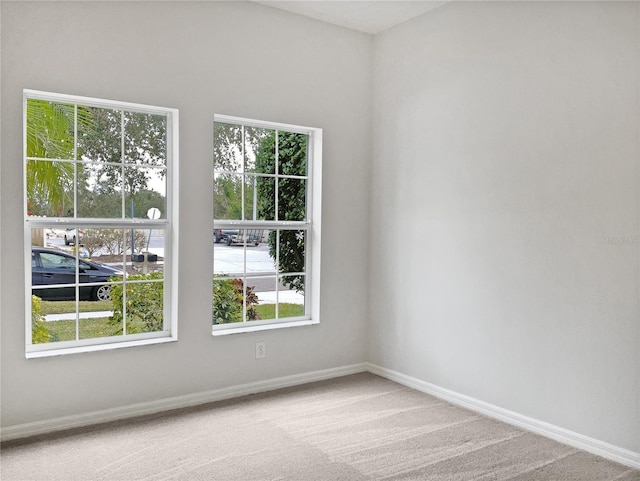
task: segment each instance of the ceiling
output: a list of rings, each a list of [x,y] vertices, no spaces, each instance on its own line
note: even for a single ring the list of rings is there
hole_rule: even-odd
[[[449,1],[431,0],[327,0],[320,1],[311,0],[253,0],[259,3],[355,30],[371,34],[376,34],[443,5]]]

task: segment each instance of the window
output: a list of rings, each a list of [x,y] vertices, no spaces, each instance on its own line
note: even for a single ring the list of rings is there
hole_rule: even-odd
[[[170,341],[177,339],[175,287],[177,265],[171,253],[176,252],[177,198],[172,194],[176,189],[178,154],[178,111],[173,109],[24,90],[24,194],[25,202],[26,356],[34,357]]]
[[[214,123],[214,192],[213,198],[214,228],[213,310],[212,321],[214,335],[243,331],[315,323],[319,322],[320,236],[320,183],[322,130],[222,116],[215,116]]]

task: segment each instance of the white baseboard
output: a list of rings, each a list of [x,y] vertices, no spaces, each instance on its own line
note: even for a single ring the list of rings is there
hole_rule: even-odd
[[[369,363],[361,363],[341,367],[287,376],[208,391],[125,406],[121,407],[6,427],[0,431],[0,440],[6,441],[75,428],[146,415],[254,394],[364,372],[369,372],[434,396],[451,403],[541,435],[633,468],[640,469],[640,454],[517,413],[423,381],[407,375]]]
[[[367,370],[372,373],[406,386],[434,396],[451,403],[535,433],[557,441],[602,457],[635,469],[640,469],[640,453],[635,452],[538,420],[517,413],[423,381],[404,374],[369,363],[367,363]]]
[[[5,427],[0,431],[0,440],[5,441],[97,424],[156,413],[169,410],[190,407],[212,402],[224,400],[314,382],[368,371],[365,362],[341,367],[287,376],[203,392],[169,398],[104,410]]]

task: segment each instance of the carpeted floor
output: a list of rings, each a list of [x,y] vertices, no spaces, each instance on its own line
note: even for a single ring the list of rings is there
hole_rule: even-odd
[[[84,481],[146,480],[268,481],[365,480],[477,480],[640,481],[640,472],[445,403],[435,398],[370,374],[360,374],[332,380],[195,408],[3,444],[1,453],[0,478],[4,481],[30,480]]]

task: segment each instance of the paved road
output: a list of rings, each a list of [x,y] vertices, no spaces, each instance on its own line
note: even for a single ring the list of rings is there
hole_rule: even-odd
[[[247,247],[246,250],[241,246],[227,246],[223,244],[214,244],[214,274],[220,274],[231,275],[243,272],[244,263],[246,257],[246,272],[249,274],[271,274],[275,275],[275,268],[273,260],[269,254],[269,247],[265,245]]]
[[[245,249],[241,246],[228,246],[222,243],[214,244],[214,252],[213,273],[220,275],[241,275],[246,257],[246,272],[251,275],[256,275],[261,277],[252,277],[247,282],[249,286],[254,287],[262,302],[275,302],[276,284],[276,271],[273,260],[269,254],[269,245],[249,246]],[[281,302],[291,302],[303,304],[304,296],[290,290],[287,286],[279,284],[278,289]],[[152,236],[150,240],[149,251],[164,256],[164,238],[160,236]],[[51,236],[46,239],[46,245],[71,250],[71,246],[65,248],[64,238]]]
[[[214,245],[214,264],[213,269],[215,274],[232,275],[242,273],[245,259],[245,249],[241,246],[230,246],[220,243]],[[269,247],[265,245],[247,247],[246,251],[247,273],[252,274],[271,274],[275,275],[275,267],[272,259],[269,254]],[[161,236],[151,236],[149,244],[149,251],[163,257],[164,255],[164,238]],[[51,237],[46,238],[46,245],[71,251],[72,246],[65,246],[63,237]],[[103,250],[99,250],[95,252],[93,257],[97,259],[101,255],[107,253]]]

